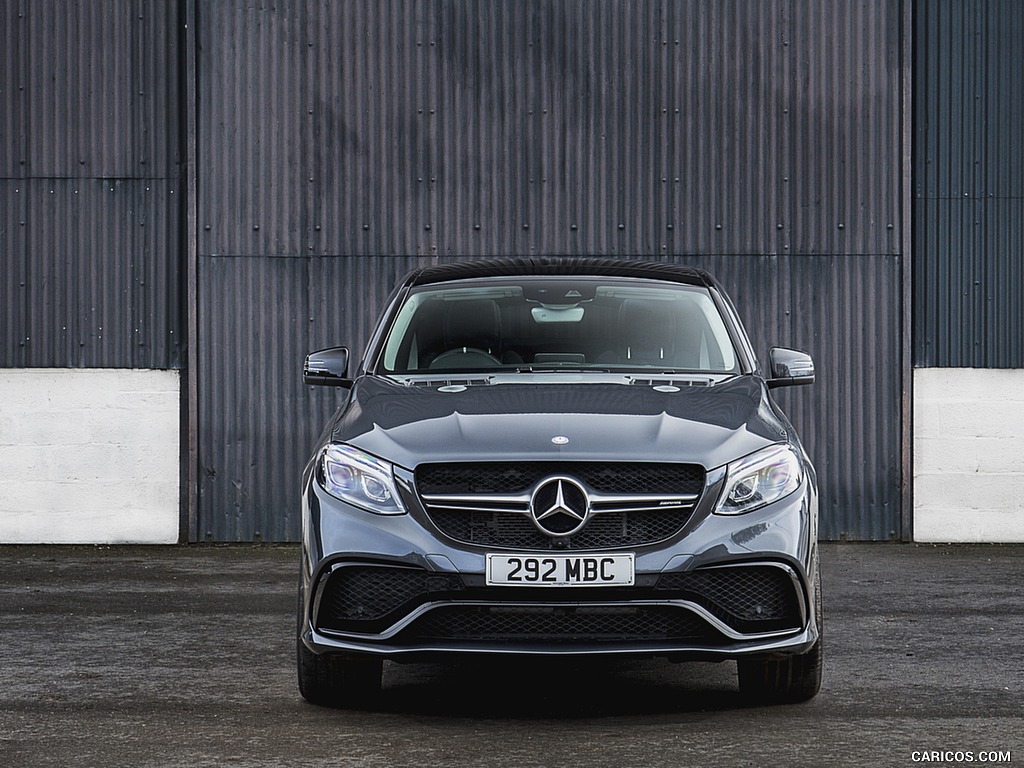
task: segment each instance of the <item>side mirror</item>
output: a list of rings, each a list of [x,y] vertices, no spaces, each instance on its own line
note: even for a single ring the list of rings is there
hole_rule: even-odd
[[[313,352],[306,356],[303,371],[303,380],[305,384],[312,385],[346,387],[352,387],[353,381],[347,378],[347,373],[349,353],[347,347],[335,347],[328,349]]]
[[[810,355],[800,351],[781,347],[773,347],[769,354],[770,360],[771,376],[766,382],[769,389],[779,387],[809,384],[813,383],[815,379],[814,363]]]

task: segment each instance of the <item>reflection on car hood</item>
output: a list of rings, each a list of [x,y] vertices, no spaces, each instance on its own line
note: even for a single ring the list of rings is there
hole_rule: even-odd
[[[762,383],[748,375],[709,387],[682,387],[676,392],[659,392],[645,385],[604,383],[484,384],[466,387],[462,392],[441,391],[435,386],[410,386],[379,377],[366,377],[356,381],[349,401],[333,430],[332,440],[349,443],[386,460],[411,469],[422,462],[453,461],[602,460],[676,461],[703,464],[708,470],[786,438],[786,426],[768,405]]]

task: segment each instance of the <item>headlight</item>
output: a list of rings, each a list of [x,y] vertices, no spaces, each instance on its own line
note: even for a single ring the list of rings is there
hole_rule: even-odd
[[[319,479],[326,492],[357,507],[379,514],[403,514],[405,510],[400,502],[394,481],[392,465],[349,446],[332,444],[323,449],[319,470]]]
[[[717,514],[732,515],[746,513],[785,497],[795,491],[799,487],[802,477],[802,468],[800,459],[793,449],[786,445],[774,445],[728,464],[726,484],[715,510]]]

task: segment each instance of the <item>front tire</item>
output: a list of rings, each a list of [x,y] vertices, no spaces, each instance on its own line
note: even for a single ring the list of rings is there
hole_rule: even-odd
[[[381,691],[383,664],[382,659],[376,656],[332,654],[316,654],[307,647],[302,639],[305,622],[303,590],[300,579],[297,614],[297,662],[298,684],[301,695],[310,703],[323,706],[355,708],[368,706],[376,701]]]
[[[816,570],[814,583],[815,605],[815,621],[818,632],[818,639],[806,653],[778,658],[745,658],[738,660],[739,691],[747,698],[757,703],[774,704],[798,703],[808,701],[819,692],[823,673],[823,651],[822,647],[823,617],[820,577],[820,572]]]

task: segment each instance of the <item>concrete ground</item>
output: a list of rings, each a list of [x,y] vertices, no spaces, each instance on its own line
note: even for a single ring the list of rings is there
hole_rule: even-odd
[[[329,710],[307,705],[297,694],[294,666],[294,593],[299,553],[296,547],[0,547],[0,766],[430,766],[899,766],[1024,761],[1024,547],[823,544],[823,580],[826,602],[826,677],[820,696],[805,705],[750,709],[737,694],[734,663],[675,665],[662,661],[397,666],[386,665],[383,703],[372,711]]]

